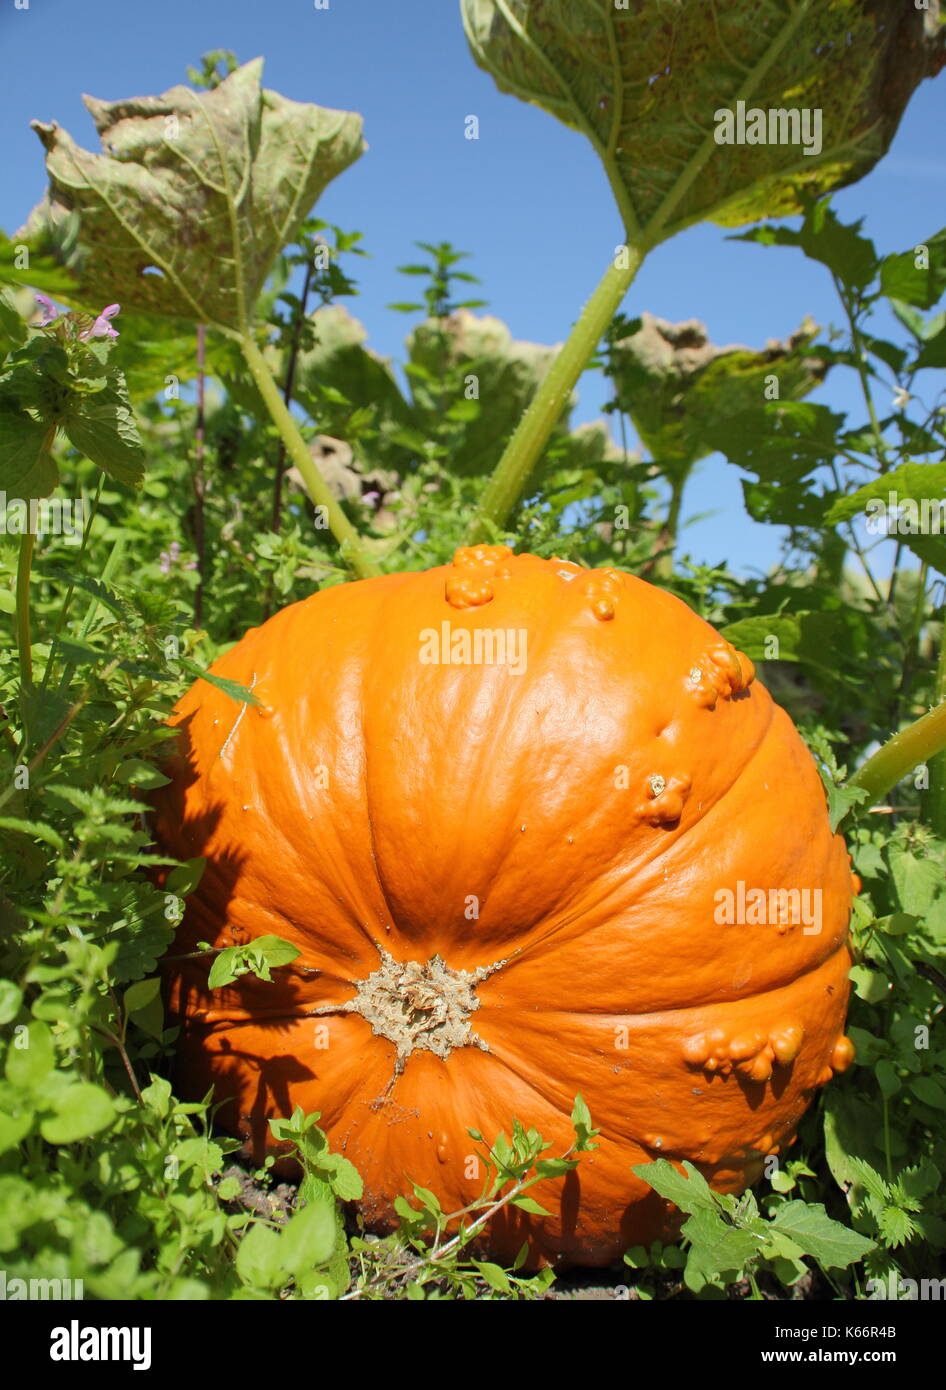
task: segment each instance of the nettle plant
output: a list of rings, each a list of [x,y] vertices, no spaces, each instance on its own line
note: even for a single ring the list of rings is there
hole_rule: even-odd
[[[312,215],[319,194],[363,152],[360,117],[288,100],[261,86],[262,65],[219,51],[163,96],[88,103],[104,152],[91,155],[54,124],[33,123],[45,149],[50,191],[20,231],[0,244],[0,486],[7,503],[0,600],[17,638],[1,655],[0,1249],[8,1276],[83,1279],[87,1295],[109,1298],[536,1298],[552,1281],[541,1261],[618,1259],[637,1296],[907,1295],[946,1247],[942,1016],[946,927],[946,660],[943,642],[943,401],[932,372],[945,366],[946,232],[886,257],[830,209],[829,192],[861,178],[885,152],[915,85],[941,68],[946,50],[936,7],[849,0],[624,6],[605,0],[462,0],[461,15],[474,58],[501,86],[585,133],[604,164],[621,220],[602,278],[560,350],[518,341],[484,309],[462,251],[429,239],[403,271],[415,292],[395,306],[414,316],[400,380],[347,307],[361,238]],[[661,995],[655,956],[634,1012],[617,990],[613,1037],[547,1037],[542,1074],[497,1094],[510,1112],[413,1136],[407,1172],[376,1171],[367,1129],[356,1167],[333,1093],[281,1054],[283,1102],[253,1127],[254,1172],[235,1162],[239,1128],[240,1066],[205,1049],[209,1014],[235,1033],[283,1010],[343,1090],[354,1086],[336,1030],[373,1028],[389,1092],[413,1073],[433,1093],[446,1060],[490,1066],[489,1007],[517,950],[469,882],[449,898],[415,854],[417,842],[452,864],[459,836],[443,837],[458,770],[437,782],[444,823],[404,825],[389,838],[407,877],[397,892],[406,955],[364,936],[362,976],[340,976],[312,935],[263,912],[248,929],[226,910],[234,866],[187,816],[167,716],[192,680],[191,708],[223,723],[199,793],[252,812],[238,753],[287,716],[249,646],[207,669],[247,626],[312,593],[433,567],[409,580],[468,635],[528,570],[536,592],[523,632],[574,608],[586,662],[621,630],[639,574],[668,592],[647,600],[693,642],[686,719],[732,723],[763,707],[753,663],[809,741],[825,785],[791,752],[800,813],[834,867],[821,872],[835,934],[809,950],[837,974],[830,1010],[818,1016],[813,996],[770,1024],[746,993],[732,1003],[740,1022],[637,1040],[657,1085],[686,1081],[691,1096],[763,1097],[772,1126],[725,1174],[726,1123],[688,1101],[629,1143],[605,1101],[628,1054],[619,1029],[646,1029],[655,1009],[700,1002],[696,967],[687,999]],[[794,247],[823,265],[838,289],[841,323],[824,334],[808,321],[786,343],[720,352],[702,327],[621,309],[642,260],[678,231],[709,218],[766,247]],[[683,494],[695,464],[715,451],[741,470],[748,514],[779,528],[783,557],[763,579],[692,561],[682,545]],[[633,845],[672,844],[691,814],[692,768],[633,768],[612,753],[573,793],[575,819],[635,801]],[[487,972],[477,951],[416,962],[427,924],[411,915],[423,885],[425,910],[496,939]],[[594,360],[612,383],[608,427],[572,427],[575,383]],[[828,374],[855,373],[865,417],[853,423],[808,398]],[[572,873],[552,846],[525,863],[522,894],[555,896]],[[641,629],[655,691],[676,678],[657,620]],[[596,959],[582,933],[582,972],[610,989],[625,945]],[[584,1248],[562,1239],[582,1167]],[[760,811],[746,863],[779,842]],[[345,762],[323,752],[311,778],[324,793]],[[395,737],[397,711],[378,689],[373,717]],[[302,1179],[291,1200],[274,1181],[290,1158]],[[857,878],[848,937],[848,871],[840,828]],[[327,629],[312,660],[340,660]],[[700,776],[728,766],[718,739]],[[446,665],[431,680],[488,678]],[[605,840],[590,880],[607,889]],[[774,1102],[773,1071],[789,1081],[782,1110]],[[470,1070],[469,1096],[495,1089]],[[151,805],[166,808],[158,850]]]

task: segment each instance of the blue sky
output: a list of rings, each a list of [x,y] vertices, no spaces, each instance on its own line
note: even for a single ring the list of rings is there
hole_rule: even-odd
[[[159,92],[185,79],[186,68],[210,48],[231,48],[241,60],[265,56],[265,83],[291,98],[362,112],[369,149],[360,161],[328,188],[317,211],[343,228],[361,230],[370,258],[351,263],[362,293],[349,307],[367,324],[374,349],[400,357],[407,319],[384,306],[391,300],[413,297],[416,285],[395,273],[397,264],[417,258],[412,242],[448,240],[474,254],[467,266],[482,278],[482,296],[518,337],[546,343],[561,342],[622,234],[604,173],[586,140],[536,108],[500,93],[469,56],[455,0],[330,0],[325,10],[308,0],[30,0],[26,10],[0,0],[0,44],[5,66],[0,108],[4,176],[0,190],[0,227],[14,231],[45,190],[39,139],[29,129],[29,119],[55,120],[91,150],[99,145],[80,93],[107,99]],[[827,273],[794,251],[733,244],[719,227],[700,226],[657,248],[629,292],[623,311],[706,321],[713,341],[761,346],[768,338],[788,336],[807,312],[825,326],[841,317]],[[941,142],[946,106],[946,75],[918,89],[889,154],[866,179],[837,195],[836,206],[844,218],[861,217],[880,251],[904,251],[946,222],[946,157]],[[776,533],[745,518],[737,470],[717,458],[704,461],[687,494],[686,514],[716,513],[686,530],[685,545],[702,559],[764,569],[777,557]],[[859,410],[852,384],[836,375],[815,396],[838,409]],[[599,378],[585,375],[576,420],[596,418],[607,394]],[[465,117],[479,118],[480,139],[464,139]]]

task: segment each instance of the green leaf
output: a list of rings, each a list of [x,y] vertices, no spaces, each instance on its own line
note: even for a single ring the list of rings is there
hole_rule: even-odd
[[[280,1234],[280,1261],[283,1268],[294,1274],[324,1263],[330,1259],[338,1238],[338,1222],[337,1211],[334,1201],[329,1192],[327,1200],[309,1203],[293,1214]]]
[[[834,833],[851,810],[869,799],[863,788],[837,784],[829,780],[824,782],[828,806],[830,830]]]
[[[929,338],[915,360],[914,367],[918,369],[929,368],[946,368],[946,327],[943,327],[934,335]]]
[[[125,990],[123,1001],[125,1012],[130,1015],[146,1009],[159,994],[161,985],[160,978],[154,977],[134,983]]]
[[[766,245],[797,246],[811,259],[825,265],[842,284],[855,291],[865,289],[874,277],[878,263],[877,253],[872,242],[860,234],[861,221],[851,224],[843,224],[826,202],[817,202],[806,208],[802,227],[798,230],[785,227],[762,226],[733,239],[753,241]]]
[[[47,824],[13,817],[0,817],[0,830],[9,830],[38,839],[61,851],[65,850],[65,842],[60,834],[51,826]]]
[[[512,1290],[507,1274],[499,1265],[489,1262],[484,1262],[473,1260],[473,1264],[489,1287],[498,1293],[510,1294]]]
[[[765,482],[781,485],[796,483],[816,469],[831,462],[836,452],[836,436],[845,418],[818,403],[796,401],[772,401],[742,411],[731,417],[720,417],[707,424],[706,441],[725,454],[729,461],[755,474]]]
[[[784,343],[771,343],[760,352],[740,347],[714,347],[704,325],[696,319],[674,324],[645,312],[629,325],[630,331],[610,345],[608,359],[618,405],[629,414],[638,435],[663,472],[675,478],[685,477],[692,465],[719,446],[714,442],[733,417],[759,407],[774,380],[781,400],[801,399],[825,377],[826,362],[806,350],[817,330],[809,319]]]
[[[901,1090],[902,1083],[892,1063],[885,1059],[881,1059],[875,1065],[874,1071],[883,1096],[888,1100]]]
[[[25,413],[2,409],[0,413],[0,491],[8,493],[11,499],[16,498],[25,500],[46,498],[58,484],[58,470],[47,448],[48,425],[36,421]]]
[[[886,1246],[895,1248],[908,1242],[918,1233],[910,1214],[895,1206],[889,1205],[884,1207],[880,1214],[878,1225],[881,1238]]]
[[[590,1141],[600,1132],[593,1127],[590,1112],[582,1096],[579,1092],[576,1096],[571,1116],[571,1120],[576,1136],[576,1148],[581,1152],[592,1150],[598,1146]]]
[[[933,858],[923,858],[910,851],[891,847],[889,854],[890,868],[900,907],[905,912],[923,919],[930,910],[943,882],[942,863]]]
[[[32,123],[46,150],[51,189],[23,231],[37,236],[71,209],[79,213],[82,258],[79,292],[87,304],[117,302],[133,309],[241,331],[247,327],[254,304],[281,248],[293,241],[309,211],[328,183],[358,157],[363,148],[359,116],[291,101],[261,87],[262,59],[242,66],[213,90],[196,92],[180,85],[157,97],[133,97],[111,103],[85,97],[106,153],[95,155],[80,148],[58,124]]]
[[[27,324],[18,309],[13,294],[4,286],[0,286],[0,351],[7,351],[20,346],[26,341],[28,334]]]
[[[714,1282],[724,1275],[736,1275],[761,1252],[762,1240],[750,1231],[726,1224],[717,1207],[715,1211],[701,1209],[689,1216],[682,1229],[682,1234],[690,1243],[684,1277],[687,1286],[697,1292],[705,1283]]]
[[[442,1208],[436,1195],[429,1190],[416,1184],[412,1184],[415,1197],[421,1204],[423,1208],[435,1216],[439,1216],[443,1215]]]
[[[890,471],[835,502],[825,515],[825,521],[831,526],[866,511],[871,524],[877,525],[880,518],[886,515],[891,493],[896,493],[898,504],[908,499],[920,504],[936,502],[946,495],[946,463],[924,464],[908,462]],[[880,533],[885,534],[886,528],[877,526]]]
[[[854,985],[857,996],[868,1003],[877,1003],[888,995],[890,991],[890,984],[886,975],[865,965],[859,964],[853,966],[849,972],[849,976]]]
[[[795,1200],[779,1207],[771,1223],[774,1227],[788,1235],[793,1242],[825,1268],[844,1268],[864,1258],[875,1246],[874,1242],[828,1217],[823,1205]]]
[[[830,654],[834,647],[840,623],[838,614],[830,612],[761,615],[741,619],[720,629],[722,635],[754,661],[779,660],[805,663],[828,674],[833,674]]]
[[[946,288],[946,228],[907,252],[886,256],[881,267],[881,290],[888,297],[928,311],[938,302]]]
[[[6,1025],[15,1019],[22,1005],[23,999],[22,990],[10,980],[0,979],[0,1026]]]
[[[265,1289],[273,1288],[284,1282],[280,1258],[280,1237],[275,1231],[255,1221],[243,1238],[237,1251],[235,1263],[238,1275],[244,1284]]]
[[[145,790],[150,790],[169,784],[170,779],[159,771],[154,765],[139,758],[130,758],[124,760],[116,770],[115,777],[122,785],[133,785]]]
[[[145,457],[135,416],[127,396],[127,390],[122,373],[112,371],[109,375],[109,386],[91,395],[73,397],[80,404],[73,407],[62,421],[62,427],[71,444],[115,481],[132,486],[139,485],[143,476]]]
[[[942,33],[927,29],[912,0],[889,0],[889,24],[878,26],[875,8],[868,0],[735,0],[722,6],[693,2],[616,7],[612,0],[461,0],[465,31],[476,62],[492,74],[500,89],[538,105],[587,136],[602,160],[628,231],[653,243],[702,218],[733,225],[799,212],[808,198],[855,181],[870,170],[889,145],[910,94],[924,75],[936,73],[943,48]],[[741,99],[748,109],[820,112],[821,128],[773,128],[763,115],[766,143],[748,143],[734,120]]]
[[[18,1146],[22,1140],[32,1129],[35,1117],[34,1111],[27,1111],[15,1116],[0,1113],[0,1155]]]
[[[186,896],[195,890],[201,879],[206,866],[206,859],[202,857],[196,857],[186,861],[180,866],[175,868],[168,874],[165,884],[165,888],[168,893]]]
[[[909,1083],[910,1090],[922,1103],[939,1110],[946,1110],[946,1092],[938,1082],[930,1077],[918,1077]]]
[[[115,1107],[111,1098],[103,1088],[91,1083],[79,1082],[68,1086],[57,1095],[55,1103],[55,1115],[43,1121],[40,1127],[43,1138],[48,1142],[58,1144],[72,1143],[97,1133],[111,1124],[115,1117]]]
[[[181,656],[175,660],[188,674],[195,678],[203,680],[220,690],[230,698],[239,703],[249,705],[255,708],[259,706],[259,701],[250,689],[233,680],[215,675],[209,671],[202,668],[195,662],[189,658]]]
[[[542,1216],[551,1216],[552,1214],[537,1201],[527,1196],[521,1196],[511,1199],[511,1205],[512,1205],[531,1214]]]
[[[685,1173],[681,1174],[669,1160],[661,1159],[652,1162],[632,1166],[632,1171],[655,1190],[660,1196],[672,1202],[684,1212],[692,1214],[701,1211],[719,1212],[719,1204],[706,1180],[691,1163],[684,1159],[683,1165]]]
[[[16,1030],[7,1051],[5,1067],[6,1078],[12,1085],[27,1089],[35,1089],[49,1074],[54,1067],[55,1055],[51,1032],[47,1024],[33,1019],[23,1030]]]

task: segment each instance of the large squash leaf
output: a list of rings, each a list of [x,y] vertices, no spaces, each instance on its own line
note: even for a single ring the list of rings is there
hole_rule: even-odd
[[[492,74],[501,89],[536,104],[587,135],[603,161],[629,236],[646,247],[703,218],[731,225],[800,212],[805,199],[858,180],[873,166],[889,145],[909,97],[921,79],[938,71],[946,60],[946,34],[939,25],[938,6],[920,8],[909,0],[568,0],[460,0],[465,29],[476,62]],[[717,132],[725,134],[724,110],[736,111],[740,100],[750,109],[807,111],[820,113],[821,140],[803,143],[717,143]]]
[[[775,398],[797,400],[808,394],[824,377],[828,365],[808,348],[818,328],[809,319],[785,342],[771,341],[762,351],[739,346],[717,347],[710,342],[705,325],[696,319],[674,324],[645,312],[628,333],[613,344],[610,357],[618,403],[628,413],[643,443],[666,475],[684,477],[695,462],[715,450],[717,433],[735,416],[763,401],[772,382]]]
[[[46,244],[72,212],[80,215],[79,247],[72,266],[78,299],[93,306],[118,300],[124,307],[239,331],[249,324],[254,304],[278,252],[291,241],[324,187],[363,151],[360,115],[294,102],[261,87],[262,59],[242,66],[211,92],[177,86],[160,96],[105,102],[85,96],[106,153],[88,153],[56,124],[32,123],[46,150],[50,189],[23,229],[27,237]]]

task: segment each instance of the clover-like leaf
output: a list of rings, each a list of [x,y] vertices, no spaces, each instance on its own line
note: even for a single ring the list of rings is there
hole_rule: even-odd
[[[813,197],[862,178],[887,149],[914,88],[946,63],[946,36],[933,9],[919,9],[912,0],[728,0],[725,5],[686,0],[461,0],[464,26],[476,62],[492,74],[501,89],[534,103],[588,136],[603,162],[630,238],[651,245],[704,218],[731,225],[796,213]]]
[[[97,155],[81,149],[57,124],[32,123],[46,149],[50,188],[22,232],[42,245],[52,227],[73,211],[81,218],[76,295],[89,304],[118,300],[127,308],[243,331],[251,321],[253,305],[277,254],[293,238],[324,187],[363,151],[360,115],[291,101],[261,87],[262,59],[243,65],[211,92],[176,86],[162,95],[106,102],[84,97],[106,151]]]

